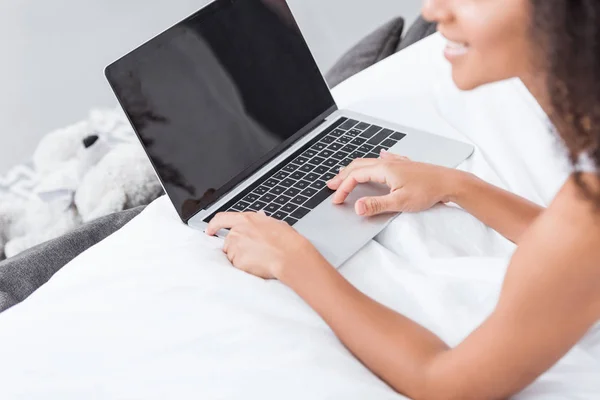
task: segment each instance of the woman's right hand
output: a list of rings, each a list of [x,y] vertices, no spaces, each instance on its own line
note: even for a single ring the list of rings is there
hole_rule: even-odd
[[[333,203],[342,204],[359,183],[375,182],[387,185],[390,189],[390,194],[379,197],[360,198],[356,203],[355,208],[358,215],[371,216],[391,212],[420,212],[431,208],[439,203],[452,202],[457,185],[457,180],[463,172],[430,164],[414,162],[405,157],[398,156],[388,152],[382,152],[380,159],[358,159],[354,161],[327,184],[329,188],[337,191],[333,196]]]

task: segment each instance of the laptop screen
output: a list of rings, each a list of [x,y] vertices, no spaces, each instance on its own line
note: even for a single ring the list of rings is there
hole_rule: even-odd
[[[249,176],[305,133],[303,129],[335,109],[335,103],[310,51],[299,30],[285,0],[218,0],[106,68],[107,77],[157,172],[167,193],[184,221],[214,202]]]

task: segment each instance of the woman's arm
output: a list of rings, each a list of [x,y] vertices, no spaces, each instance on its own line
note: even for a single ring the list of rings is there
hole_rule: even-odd
[[[410,320],[367,297],[349,284],[334,268],[329,265],[310,243],[286,224],[259,213],[220,213],[210,223],[206,233],[213,235],[222,228],[230,228],[223,250],[235,267],[262,278],[276,278],[288,285],[319,313],[346,346],[371,370],[396,390],[414,399],[495,399],[507,397],[523,389],[565,355],[600,317],[600,213],[583,199],[573,183],[569,182],[550,208],[539,217],[522,237],[520,245],[511,262],[498,305],[492,315],[458,347],[451,349],[432,333]]]
[[[512,260],[498,306],[485,323],[456,348],[452,350],[436,336],[419,325],[365,296],[352,286],[333,268],[322,260],[308,264],[301,258],[279,268],[279,278],[296,292],[320,314],[342,341],[366,366],[399,392],[415,399],[503,399],[522,390],[566,354],[600,317],[600,268],[596,262],[600,257],[600,219],[589,206],[583,204],[571,182],[550,210],[535,222],[530,231],[522,235],[522,244]]]
[[[419,212],[430,208],[436,204],[452,202],[457,204],[484,223],[518,245],[523,232],[533,223],[543,210],[543,208],[525,199],[489,184],[469,173],[424,163],[413,162],[403,157],[383,152],[380,159],[360,159],[353,162],[327,185],[337,193],[333,196],[334,203],[342,204],[358,183],[373,181],[385,184],[390,187],[390,194],[386,196],[362,199],[357,202],[356,210],[359,214],[370,216],[386,212]]]
[[[480,179],[472,174],[460,171],[455,171],[453,188],[448,196],[448,200],[458,205],[485,224],[493,229],[514,243],[519,244],[523,234],[543,212],[544,208],[526,199],[492,185]]]

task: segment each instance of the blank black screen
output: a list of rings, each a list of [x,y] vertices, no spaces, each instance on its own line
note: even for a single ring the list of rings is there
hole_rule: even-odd
[[[173,203],[184,221],[216,200],[265,163],[293,140],[298,132],[336,105],[285,1],[281,0],[218,0],[108,67],[106,74],[123,108],[130,120]]]

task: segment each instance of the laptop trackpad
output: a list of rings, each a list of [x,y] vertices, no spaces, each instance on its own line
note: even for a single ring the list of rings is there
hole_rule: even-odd
[[[381,196],[389,194],[389,188],[375,183],[360,184],[350,195],[343,205],[332,205],[331,196],[327,199],[294,226],[296,230],[311,241],[311,242],[332,265],[339,267],[383,229],[398,214],[388,214],[372,217],[362,217],[357,215],[355,211],[355,204],[358,199],[369,196]]]

